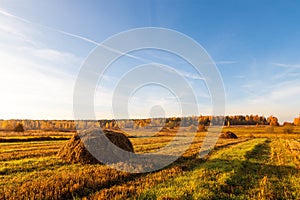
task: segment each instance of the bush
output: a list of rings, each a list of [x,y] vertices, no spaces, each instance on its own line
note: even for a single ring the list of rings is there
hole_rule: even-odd
[[[23,124],[20,123],[18,124],[17,125],[14,129],[15,132],[24,132],[24,129]]]
[[[293,133],[294,131],[294,126],[291,124],[285,124],[283,127],[283,132],[286,133]]]

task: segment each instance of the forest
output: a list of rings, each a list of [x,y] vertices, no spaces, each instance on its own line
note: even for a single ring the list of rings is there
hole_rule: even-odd
[[[132,119],[104,120],[81,120],[77,121],[71,120],[0,120],[0,131],[10,131],[17,130],[17,126],[21,124],[24,130],[33,130],[56,131],[63,131],[67,132],[71,131],[80,130],[92,127],[100,127],[106,129],[118,129],[131,128],[135,129],[144,127],[149,129],[154,128],[161,127],[172,128],[176,127],[203,126],[218,125],[222,126],[249,125],[266,125],[277,126],[279,125],[278,118],[274,116],[270,116],[267,118],[263,116],[255,115],[236,115],[232,116],[228,116],[224,117],[220,116],[199,116],[181,117],[183,118],[176,117],[166,118]],[[285,122],[283,125],[287,124],[300,125],[300,118],[295,118],[294,123]]]

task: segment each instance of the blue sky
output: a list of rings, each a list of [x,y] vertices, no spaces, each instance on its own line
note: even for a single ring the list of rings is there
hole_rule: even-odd
[[[222,76],[226,93],[226,114],[251,114],[274,115],[279,117],[280,121],[290,121],[300,113],[300,58],[299,54],[300,50],[300,1],[213,1],[99,1],[19,0],[1,0],[0,5],[0,89],[1,93],[0,106],[0,118],[6,119],[13,118],[50,119],[73,119],[73,92],[74,84],[82,63],[96,46],[92,41],[99,43],[113,35],[130,29],[150,26],[168,28],[184,33],[195,40],[205,48],[215,62]],[[183,61],[165,52],[147,50],[132,54],[155,62],[171,65],[183,74],[193,87],[197,95],[200,114],[209,114],[211,110],[210,98],[203,79],[194,75],[194,71]],[[111,109],[111,101],[112,91],[123,73],[140,62],[131,58],[122,57],[107,72],[105,80],[95,93],[95,111],[99,118],[112,118]],[[164,107],[166,116],[179,115],[177,104],[168,98],[170,93],[153,88],[138,91],[129,106],[131,117],[147,117],[155,104]]]

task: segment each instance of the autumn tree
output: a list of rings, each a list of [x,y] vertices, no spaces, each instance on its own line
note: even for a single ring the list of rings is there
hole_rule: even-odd
[[[270,116],[267,120],[270,126],[278,126],[279,125],[278,120],[279,119],[273,116]]]
[[[294,119],[294,125],[299,126],[300,126],[300,115],[299,117]]]

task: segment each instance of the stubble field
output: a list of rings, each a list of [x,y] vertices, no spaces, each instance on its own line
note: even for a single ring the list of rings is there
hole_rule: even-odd
[[[247,126],[225,127],[223,131],[232,131],[238,135],[239,139],[219,139],[215,148],[206,159],[201,159],[197,156],[206,133],[202,132],[197,134],[192,144],[185,154],[174,163],[156,172],[141,174],[133,174],[117,171],[103,165],[91,165],[69,164],[55,156],[60,148],[73,133],[42,132],[26,133],[19,134],[6,132],[0,132],[0,199],[130,199],[300,199],[300,127],[295,127],[291,134],[282,127],[276,127],[271,131],[266,127]],[[170,130],[149,138],[130,138],[136,153],[144,153],[153,151],[167,144],[173,137],[175,133]]]

